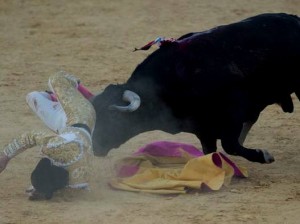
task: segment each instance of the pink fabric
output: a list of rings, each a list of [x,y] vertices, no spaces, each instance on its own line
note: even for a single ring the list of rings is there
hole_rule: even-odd
[[[126,164],[122,166],[121,169],[118,170],[117,175],[119,177],[123,177],[121,178],[128,177],[132,176],[138,172],[139,168],[139,166],[137,165],[130,165]]]
[[[137,150],[133,155],[136,156],[148,155],[156,157],[168,157],[172,158],[177,157],[182,157],[182,150],[187,153],[192,157],[197,157],[204,156],[204,153],[200,150],[192,145],[183,143],[166,141],[158,141],[149,144]],[[234,171],[234,175],[240,177],[247,177],[243,173],[238,167],[235,163],[222,153],[213,153],[212,159],[216,166],[222,167],[222,162],[221,157],[232,167]],[[118,177],[128,177],[134,175],[139,169],[139,165],[134,165],[124,164],[118,171]]]
[[[53,93],[49,93],[50,97],[53,102],[57,102],[58,100],[55,94]]]
[[[85,86],[80,83],[77,88],[80,93],[81,91],[81,93],[85,98],[89,100],[90,99],[95,95],[91,93]]]
[[[188,153],[192,156],[196,157],[204,155],[203,152],[198,149],[192,145],[188,144],[175,142],[165,141],[158,141],[149,144],[141,148],[135,153],[134,152],[135,155],[148,154],[153,156],[170,157],[180,157],[182,154],[182,150],[186,151]]]
[[[226,156],[222,153],[220,153],[220,154],[224,160],[230,164],[233,168],[234,170],[234,174],[237,176],[241,177],[245,177],[244,175],[234,162],[232,161]]]
[[[79,83],[77,88],[80,93],[87,99],[89,100],[90,99],[95,95],[91,93],[85,86],[80,83]],[[54,93],[47,91],[45,92],[49,94],[51,99],[53,102],[57,102],[58,101],[56,95]]]
[[[134,51],[143,50],[147,50],[151,48],[154,44],[156,44],[160,47],[162,46],[170,43],[176,41],[176,39],[172,38],[157,37],[156,39],[148,43],[144,46],[139,48],[135,48]]]

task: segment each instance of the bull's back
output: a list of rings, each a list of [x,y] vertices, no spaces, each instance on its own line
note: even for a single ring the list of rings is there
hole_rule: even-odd
[[[231,89],[247,83],[248,87],[261,91],[259,94],[276,91],[282,89],[286,92],[293,92],[292,88],[300,85],[300,45],[300,20],[297,16],[281,13],[269,13],[259,15],[231,24],[216,27],[208,31],[186,34],[173,43],[162,47],[153,53],[148,57],[138,66],[129,80],[129,82],[136,82],[141,83],[141,80],[146,80],[146,86],[149,86],[149,80],[153,81],[153,85],[163,92],[160,94],[166,94],[168,98],[185,98],[189,97],[196,98],[205,98],[212,95],[218,96],[225,90]],[[145,87],[142,85],[141,89]]]
[[[274,89],[285,84],[289,85],[300,84],[300,68],[298,65],[300,62],[300,20],[297,16],[281,13],[277,14],[264,14],[248,18],[239,22],[214,28],[208,31],[190,34],[179,38],[179,45],[183,46],[183,66],[190,68],[185,75],[179,75],[179,77],[184,77],[191,82],[187,84],[191,86],[197,85],[205,89],[206,93],[214,85],[213,91],[217,91],[218,88],[226,88],[226,85],[230,86],[236,83],[239,85],[246,80],[251,81],[253,85],[262,85],[262,87],[272,83]]]

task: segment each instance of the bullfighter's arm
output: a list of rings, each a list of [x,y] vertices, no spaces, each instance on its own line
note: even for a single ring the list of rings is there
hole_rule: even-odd
[[[4,146],[3,151],[0,155],[0,173],[4,170],[6,166],[10,159],[21,153],[27,149],[38,145],[42,146],[46,145],[49,140],[50,139],[54,137],[54,134],[47,132],[42,132],[32,131],[23,134],[15,138],[8,144]]]

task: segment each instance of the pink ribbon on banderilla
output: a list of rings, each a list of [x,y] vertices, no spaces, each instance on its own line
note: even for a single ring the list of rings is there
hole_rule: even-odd
[[[135,48],[133,51],[143,50],[147,50],[151,48],[151,46],[155,45],[156,44],[160,47],[166,44],[172,43],[173,42],[177,40],[173,38],[157,37],[156,39],[148,43],[144,46],[140,48]]]

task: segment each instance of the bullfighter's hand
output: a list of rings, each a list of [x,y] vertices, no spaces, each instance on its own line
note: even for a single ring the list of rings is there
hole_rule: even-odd
[[[5,154],[0,154],[0,173],[6,168],[7,164],[9,161],[8,155],[7,157]]]

